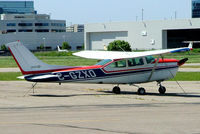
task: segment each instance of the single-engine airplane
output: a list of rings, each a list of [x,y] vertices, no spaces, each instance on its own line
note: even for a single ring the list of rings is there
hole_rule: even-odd
[[[172,49],[155,50],[142,52],[124,52],[102,51],[83,51],[74,53],[74,55],[87,58],[95,59],[99,59],[103,60],[94,65],[90,66],[66,66],[50,65],[43,62],[35,57],[20,41],[9,43],[7,45],[12,55],[20,69],[22,73],[25,80],[32,82],[52,82],[61,84],[67,82],[87,83],[106,84],[114,84],[118,85],[113,88],[113,93],[120,94],[119,84],[127,84],[131,85],[136,86],[135,84],[145,83],[155,81],[160,85],[158,90],[160,94],[165,94],[166,88],[160,84],[162,81],[175,77],[179,67],[185,63],[189,59],[187,58],[181,60],[171,59],[163,59],[163,54],[187,51],[190,51],[192,48],[192,41],[188,47]],[[138,94],[143,95],[146,93],[145,88],[137,86],[138,88]],[[153,58],[154,54],[158,56],[158,58]]]

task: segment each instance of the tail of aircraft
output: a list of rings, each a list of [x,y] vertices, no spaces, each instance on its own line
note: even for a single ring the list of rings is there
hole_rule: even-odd
[[[65,68],[69,68],[65,66],[61,66],[51,65],[47,64],[36,58],[21,42],[17,41],[19,42],[15,42],[9,43],[6,45],[9,49],[12,55],[20,69],[23,75],[30,74],[42,73],[54,70],[59,70]]]
[[[58,52],[67,52],[69,51],[65,49],[61,50],[59,46],[57,46],[58,50]]]
[[[59,46],[57,46],[59,52],[61,50]]]

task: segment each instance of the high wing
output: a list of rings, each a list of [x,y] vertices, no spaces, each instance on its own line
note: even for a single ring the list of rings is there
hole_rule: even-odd
[[[179,52],[190,51],[192,48],[192,44],[190,44],[189,47],[178,48],[174,49],[170,49],[156,50],[140,52],[125,52],[109,51],[81,51],[73,54],[73,55],[86,58],[93,59],[123,59],[133,58],[149,56],[154,55],[161,55],[169,53],[174,53]]]

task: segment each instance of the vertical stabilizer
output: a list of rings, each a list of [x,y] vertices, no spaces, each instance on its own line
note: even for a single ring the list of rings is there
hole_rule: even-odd
[[[32,73],[40,71],[41,72],[45,70],[51,70],[67,68],[66,66],[60,66],[50,65],[43,62],[35,57],[22,43],[18,41],[19,42],[15,42],[9,43],[6,45],[9,49],[13,57],[18,65],[20,69],[23,74],[32,74]]]

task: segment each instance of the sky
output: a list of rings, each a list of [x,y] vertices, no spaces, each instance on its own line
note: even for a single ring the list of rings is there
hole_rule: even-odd
[[[67,25],[74,24],[79,24],[94,23],[101,22],[132,21],[141,21],[142,17],[142,9],[144,9],[143,15],[145,20],[154,20],[175,19],[175,11],[176,13],[177,19],[191,18],[191,0],[34,0],[34,5],[39,14],[50,14],[52,19],[57,19],[66,20]]]

